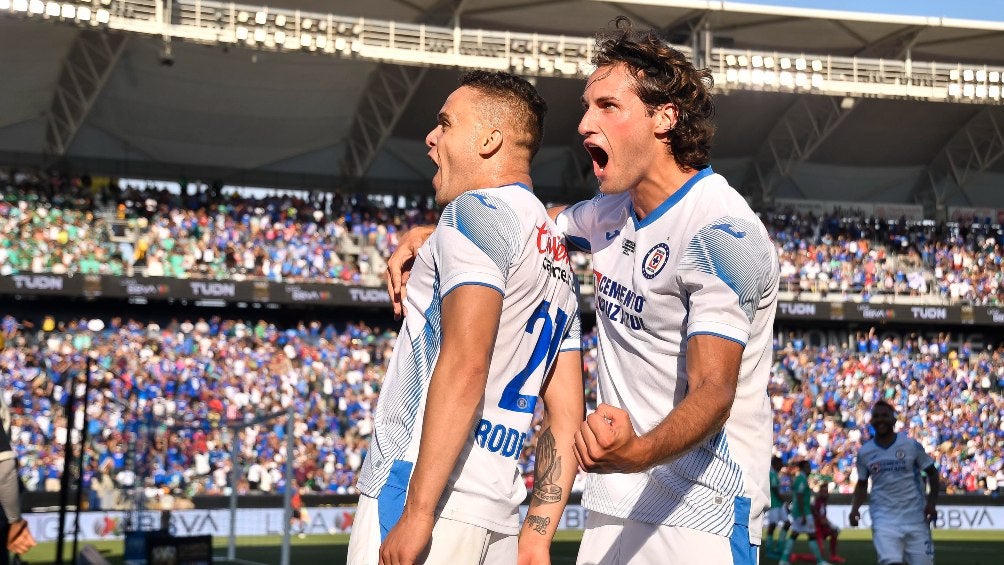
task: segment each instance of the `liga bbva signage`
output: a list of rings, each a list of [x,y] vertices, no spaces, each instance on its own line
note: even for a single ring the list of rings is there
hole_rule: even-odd
[[[1004,506],[979,505],[975,506],[939,505],[935,525],[938,530],[998,530],[1004,527]],[[176,510],[171,513],[169,530],[172,535],[181,536],[211,535],[218,539],[230,533],[230,511],[226,509],[210,510]],[[78,538],[82,541],[123,540],[125,529],[125,513],[120,511],[85,511],[80,514]],[[305,534],[318,537],[351,532],[356,512],[356,507],[309,507]],[[237,536],[282,535],[285,521],[282,508],[255,509],[242,507],[238,512],[235,527]],[[35,538],[39,542],[53,542],[58,538],[59,517],[57,512],[23,513]],[[587,510],[578,505],[568,505],[558,523],[558,529],[583,529],[586,521]],[[828,519],[842,529],[849,528],[849,506],[830,504],[827,510]],[[146,511],[137,516],[140,530],[154,530],[160,527],[160,512]],[[863,510],[861,528],[871,527],[867,505]],[[67,534],[73,535],[74,521],[70,519]],[[526,516],[527,506],[520,506],[521,519]]]

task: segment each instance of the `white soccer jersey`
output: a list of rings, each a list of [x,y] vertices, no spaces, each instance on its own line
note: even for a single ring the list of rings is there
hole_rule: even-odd
[[[887,449],[877,445],[873,439],[862,445],[856,462],[859,481],[871,479],[871,487],[868,503],[869,513],[874,528],[908,525],[925,524],[924,512],[925,504],[925,485],[920,472],[935,463],[918,442],[902,434],[898,434],[895,440]]]
[[[523,185],[510,186],[465,192],[444,208],[437,229],[419,251],[408,283],[407,314],[378,399],[371,449],[361,471],[358,487],[363,494],[379,499],[390,490],[400,490],[400,505],[418,454],[429,382],[440,351],[441,324],[440,309],[443,298],[460,285],[474,284],[494,288],[504,296],[499,329],[490,365],[482,414],[471,432],[440,502],[441,516],[508,534],[518,534],[518,507],[527,494],[517,464],[542,383],[559,351],[580,349],[577,284],[571,269],[566,246],[539,200]]]
[[[769,502],[768,474],[772,443],[771,410],[766,393],[772,357],[771,331],[775,312],[779,270],[775,249],[767,233],[744,199],[709,167],[701,171],[644,219],[637,220],[628,194],[601,196],[566,209],[557,221],[571,243],[591,251],[595,277],[595,306],[600,336],[598,362],[598,400],[626,410],[639,436],[656,427],[687,394],[687,338],[710,333],[745,345],[736,396],[726,427],[690,452],[641,474],[589,474],[583,503],[588,509],[637,521],[689,528],[731,537],[734,523],[748,522],[751,541],[759,545],[763,514]]]

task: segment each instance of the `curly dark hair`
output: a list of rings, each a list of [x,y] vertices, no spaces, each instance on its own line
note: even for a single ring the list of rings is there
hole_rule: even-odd
[[[612,30],[599,32],[596,37],[596,46],[591,62],[598,67],[625,63],[636,79],[634,91],[652,114],[660,106],[671,103],[676,107],[678,114],[677,123],[669,134],[670,150],[679,165],[692,169],[704,168],[709,164],[711,143],[715,130],[712,120],[714,109],[712,94],[713,79],[709,69],[696,69],[684,54],[670,46],[669,41],[654,30],[642,31],[635,30],[630,19],[620,16],[614,20]]]
[[[461,79],[461,86],[471,87],[488,96],[504,103],[517,135],[516,143],[529,150],[531,158],[537,153],[541,146],[544,129],[544,119],[548,110],[547,105],[534,86],[524,79],[506,72],[496,71],[473,70],[464,74]],[[493,114],[498,115],[498,106],[486,109]]]

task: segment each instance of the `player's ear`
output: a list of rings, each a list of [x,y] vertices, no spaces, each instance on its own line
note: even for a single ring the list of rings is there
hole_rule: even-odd
[[[504,138],[503,133],[498,129],[492,129],[482,140],[479,146],[479,155],[483,158],[488,158],[495,154],[502,146]]]
[[[656,135],[660,137],[664,136],[670,132],[675,126],[678,120],[679,113],[677,107],[671,103],[667,103],[657,108],[654,113],[656,119],[655,128]]]

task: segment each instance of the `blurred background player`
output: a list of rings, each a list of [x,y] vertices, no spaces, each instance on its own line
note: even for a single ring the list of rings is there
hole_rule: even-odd
[[[771,460],[771,468],[769,474],[770,500],[770,507],[767,513],[767,533],[763,544],[766,554],[775,558],[780,556],[782,550],[790,528],[790,521],[781,489],[781,483],[780,472],[783,467],[782,459],[774,455]],[[776,538],[774,534],[778,529],[780,525],[780,530]]]
[[[867,498],[873,533],[873,541],[880,565],[893,565],[907,563],[911,565],[929,565],[934,563],[934,547],[929,525],[937,518],[936,506],[940,483],[934,461],[916,440],[895,432],[896,414],[892,405],[884,401],[877,401],[872,409],[871,424],[875,436],[861,446],[856,463],[859,478],[852,495],[852,507],[848,517],[851,526],[857,526],[860,519],[860,508]],[[927,483],[927,495],[921,472],[926,475]],[[871,480],[870,494],[867,486]]]
[[[798,473],[793,481],[791,511],[791,526],[789,535],[784,545],[779,565],[789,565],[794,544],[800,534],[805,534],[810,550],[818,565],[830,565],[821,555],[820,549],[815,540],[816,530],[812,510],[812,491],[809,484],[810,462],[802,459],[798,464]]]
[[[291,530],[296,531],[299,538],[304,538],[307,524],[307,520],[306,511],[303,506],[302,498],[298,486],[293,482],[293,490],[290,503],[291,507],[291,515],[290,522]]]
[[[824,477],[812,502],[812,513],[815,524],[816,543],[822,553],[828,546],[828,561],[832,563],[842,563],[846,560],[836,553],[837,541],[840,529],[828,519],[827,510],[829,499],[829,477]]]

